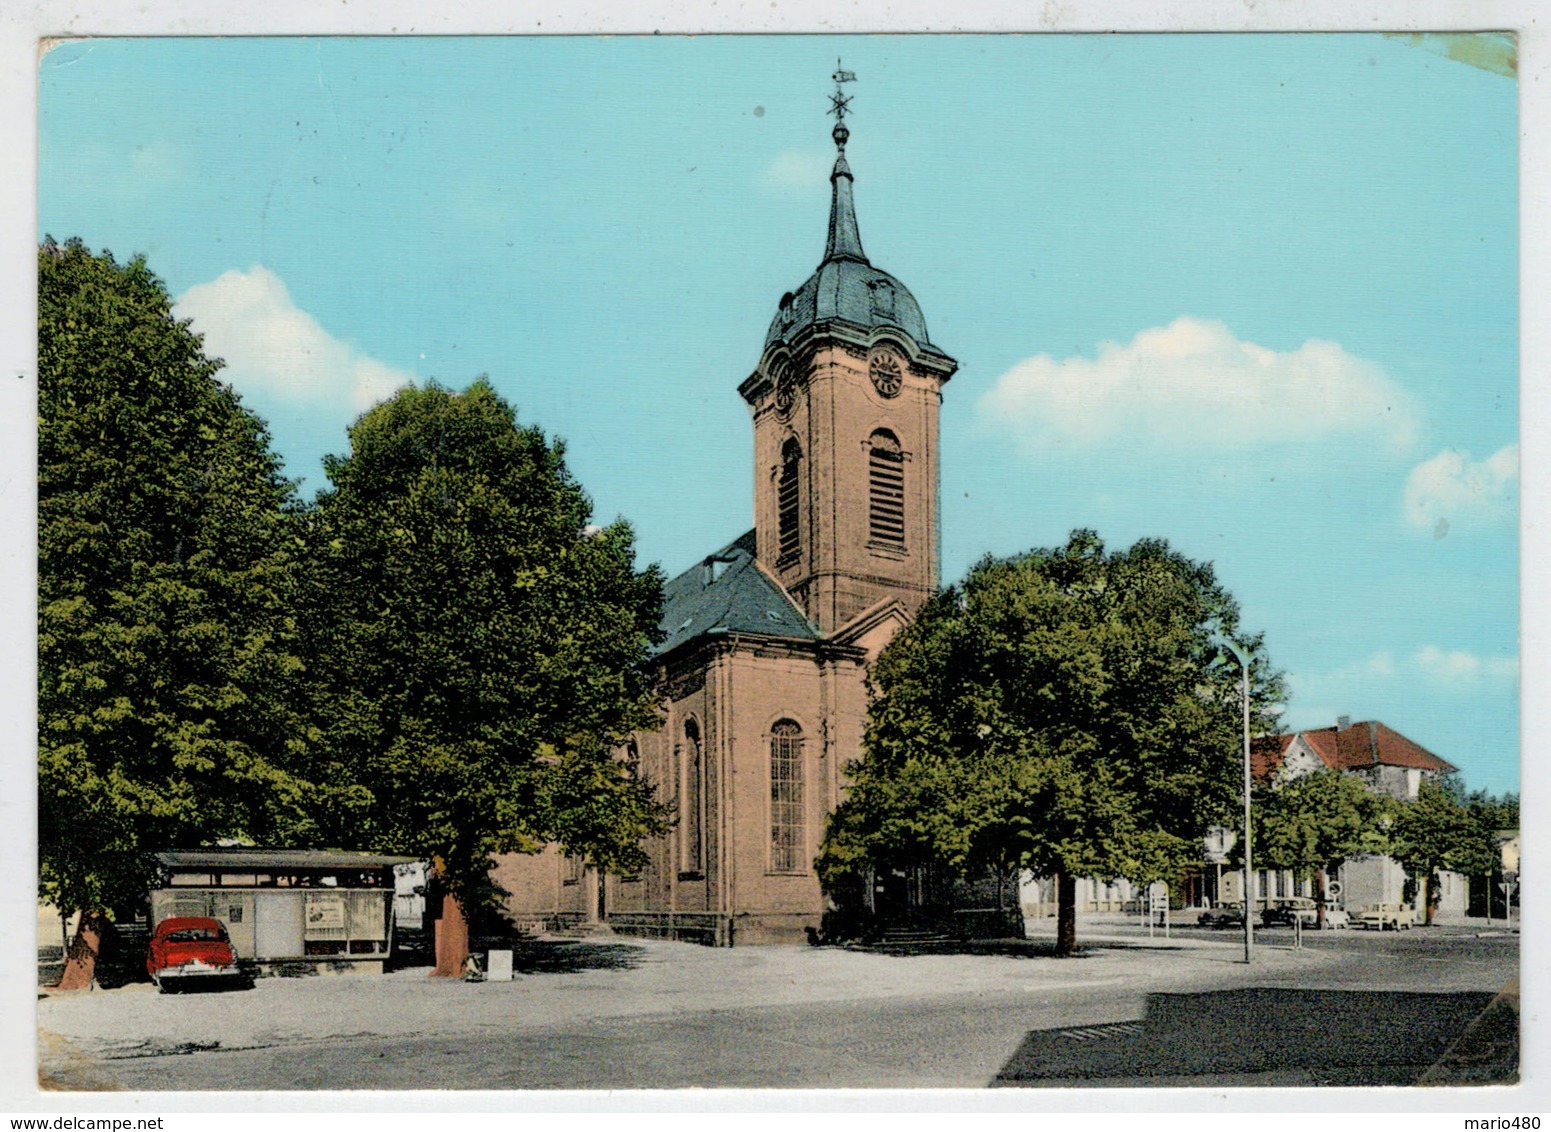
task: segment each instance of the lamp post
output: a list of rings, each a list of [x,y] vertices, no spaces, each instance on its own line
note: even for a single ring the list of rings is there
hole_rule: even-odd
[[[1242,789],[1243,809],[1244,867],[1243,875],[1244,903],[1244,963],[1251,963],[1253,959],[1252,840],[1251,823],[1250,697],[1248,656],[1228,638],[1221,638],[1220,643],[1230,651],[1240,664],[1241,670],[1243,784]]]

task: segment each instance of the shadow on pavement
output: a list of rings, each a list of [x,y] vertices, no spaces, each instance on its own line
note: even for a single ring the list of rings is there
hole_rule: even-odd
[[[1447,1054],[1487,1006],[1503,999],[1483,992],[1437,993],[1253,988],[1190,994],[1151,994],[1143,1019],[1131,1022],[1030,1032],[991,1084],[995,1086],[1069,1087],[1074,1086],[1148,1087],[1182,1085],[1379,1086],[1416,1084]],[[1509,1023],[1499,1016],[1492,1031],[1494,1056],[1477,1057],[1470,1083],[1499,1084],[1517,1081],[1518,1039],[1516,1008]],[[1453,1077],[1445,1083],[1468,1083]]]
[[[1516,1083],[1518,1079],[1520,1019],[1519,1000],[1519,981],[1516,976],[1469,1026],[1443,1057],[1430,1068],[1419,1081],[1420,1085],[1455,1086]]]
[[[938,941],[857,943],[844,944],[845,949],[879,955],[898,957],[929,955],[955,955],[1004,956],[1022,958],[1051,958],[1056,956],[1055,940],[1025,939],[973,941],[942,940]],[[1080,943],[1070,959],[1080,959],[1112,945],[1084,945]]]
[[[513,965],[515,971],[522,974],[544,974],[571,973],[589,970],[630,970],[640,966],[646,953],[643,947],[613,942],[596,942],[584,940],[528,940],[517,944],[514,950]]]
[[[232,977],[216,977],[200,979],[167,980],[159,993],[184,996],[247,991],[255,989],[254,979],[248,975]]]

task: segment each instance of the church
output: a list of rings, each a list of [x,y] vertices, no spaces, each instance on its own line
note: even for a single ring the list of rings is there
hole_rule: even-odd
[[[846,764],[860,756],[867,713],[867,666],[937,588],[939,580],[938,408],[957,362],[931,341],[919,304],[901,281],[871,263],[862,246],[846,149],[844,70],[835,75],[831,208],[822,259],[808,280],[780,297],[753,372],[736,387],[750,411],[754,433],[753,527],[666,584],[662,640],[655,653],[664,725],[629,737],[624,755],[676,815],[670,833],[645,844],[651,863],[636,876],[603,875],[552,848],[536,856],[500,858],[491,877],[508,892],[507,916],[520,927],[604,923],[621,933],[714,944],[803,943],[819,930],[827,903],[813,866],[829,815],[842,796]]]

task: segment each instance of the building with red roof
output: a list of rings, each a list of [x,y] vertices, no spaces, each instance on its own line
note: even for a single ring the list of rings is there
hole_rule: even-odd
[[[1380,721],[1354,721],[1342,716],[1334,726],[1301,730],[1263,738],[1251,746],[1251,773],[1258,783],[1275,784],[1327,769],[1359,777],[1371,790],[1406,802],[1415,801],[1423,781],[1440,779],[1457,772],[1457,767]],[[1343,906],[1354,911],[1371,904],[1403,902],[1407,886],[1405,871],[1391,857],[1374,855],[1343,862],[1332,888]],[[1282,871],[1256,869],[1256,902],[1292,895],[1315,895],[1307,880],[1299,881]],[[1463,916],[1468,895],[1467,879],[1457,873],[1439,873],[1439,914]],[[1222,899],[1243,899],[1237,875],[1220,873]],[[1230,833],[1219,856],[1224,858],[1234,839]]]
[[[1423,779],[1438,779],[1454,773],[1458,768],[1378,720],[1353,723],[1344,716],[1332,727],[1304,730],[1266,738],[1251,748],[1252,775],[1260,782],[1294,779],[1321,769],[1331,769],[1359,776],[1373,790],[1406,801],[1415,800]]]

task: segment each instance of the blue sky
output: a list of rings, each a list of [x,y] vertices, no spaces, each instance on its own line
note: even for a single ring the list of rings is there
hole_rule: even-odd
[[[1463,768],[1469,785],[1518,788],[1518,256],[1515,80],[1400,39],[1331,35],[112,40],[63,44],[40,64],[38,232],[148,257],[311,494],[355,414],[408,379],[462,386],[484,372],[528,420],[561,437],[603,520],[622,514],[637,527],[642,558],[675,572],[752,525],[751,430],[735,386],[753,370],[774,306],[821,258],[828,201],[828,78],[838,55],[857,76],[849,152],[864,247],[919,298],[934,342],[961,362],[942,409],[943,568],[951,581],[979,556],[1050,544],[1087,525],[1115,546],[1153,535],[1214,564],[1290,680],[1289,726],[1378,718]]]

